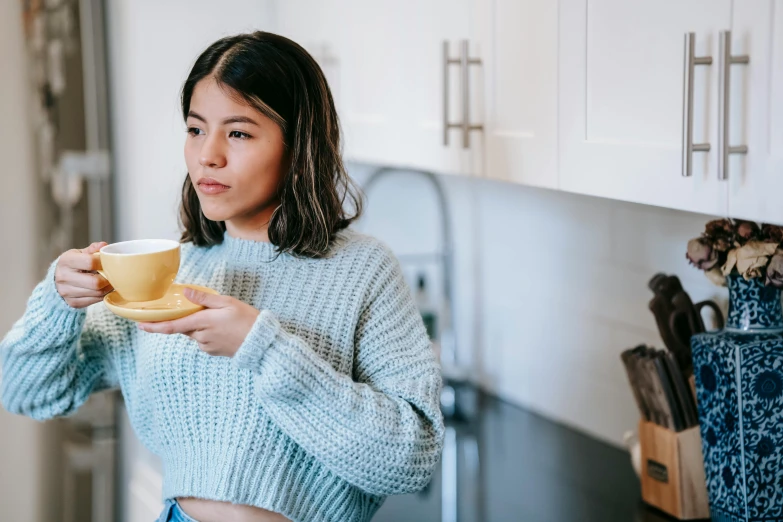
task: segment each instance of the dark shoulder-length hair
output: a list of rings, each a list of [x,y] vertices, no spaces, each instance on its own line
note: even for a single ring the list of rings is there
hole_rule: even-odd
[[[314,59],[298,44],[282,36],[261,31],[222,38],[211,45],[198,57],[183,87],[181,97],[183,118],[187,119],[194,87],[203,79],[210,78],[278,124],[281,128],[290,161],[290,168],[281,184],[278,195],[281,204],[273,213],[268,230],[269,239],[279,251],[302,257],[318,258],[326,255],[336,233],[350,225],[362,213],[362,193],[346,172],[341,156],[341,133],[333,99],[323,72]],[[196,191],[188,174],[183,184],[180,220],[183,231],[181,240],[203,247],[222,243],[226,223],[207,219],[202,211]]]

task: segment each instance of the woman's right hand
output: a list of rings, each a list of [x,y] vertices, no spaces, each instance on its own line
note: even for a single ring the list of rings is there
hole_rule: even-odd
[[[62,254],[59,259],[54,274],[56,290],[71,308],[84,308],[103,300],[103,297],[113,290],[108,280],[95,271],[100,268],[100,263],[92,254],[99,251],[107,242],[94,243],[84,249],[72,249]]]

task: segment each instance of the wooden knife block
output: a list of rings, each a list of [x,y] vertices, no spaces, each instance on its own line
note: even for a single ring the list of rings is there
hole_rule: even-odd
[[[684,520],[703,519],[710,518],[700,435],[699,425],[677,433],[653,423],[642,420],[639,425],[639,440],[641,449],[642,471],[641,479],[642,497],[645,502],[678,519]]]

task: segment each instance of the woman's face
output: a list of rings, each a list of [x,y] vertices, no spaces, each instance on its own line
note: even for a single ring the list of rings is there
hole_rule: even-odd
[[[276,196],[277,190],[287,170],[287,157],[282,132],[278,125],[249,105],[231,97],[211,78],[199,82],[194,89],[186,122],[188,131],[185,147],[185,158],[190,178],[197,192],[204,215],[212,221],[232,221],[234,225],[256,227],[266,225],[279,202]]]

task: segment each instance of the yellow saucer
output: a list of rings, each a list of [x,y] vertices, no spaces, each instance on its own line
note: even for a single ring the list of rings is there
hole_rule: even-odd
[[[189,315],[203,309],[202,305],[192,303],[184,295],[184,289],[188,287],[212,294],[219,294],[215,290],[198,285],[173,283],[165,295],[159,299],[150,301],[138,302],[127,301],[115,291],[110,293],[104,297],[104,302],[108,309],[118,316],[139,322],[157,322],[173,320]]]

